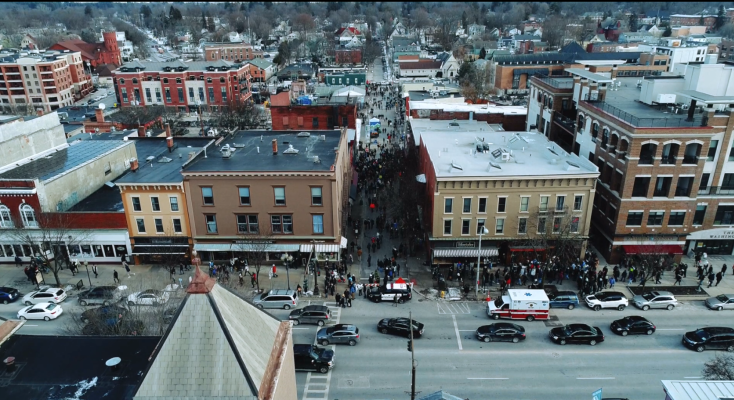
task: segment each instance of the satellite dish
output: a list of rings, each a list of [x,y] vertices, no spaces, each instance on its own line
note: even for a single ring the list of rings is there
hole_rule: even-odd
[[[98,107],[100,110],[104,110],[105,109],[105,105],[104,103],[100,103]]]

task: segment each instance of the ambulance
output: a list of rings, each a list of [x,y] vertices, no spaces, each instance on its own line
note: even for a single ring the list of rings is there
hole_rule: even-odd
[[[517,319],[524,319],[528,321],[549,319],[549,314],[550,302],[544,290],[540,289],[519,289],[509,289],[506,294],[499,297],[493,301],[487,302],[487,313],[489,317],[496,319],[502,318]]]

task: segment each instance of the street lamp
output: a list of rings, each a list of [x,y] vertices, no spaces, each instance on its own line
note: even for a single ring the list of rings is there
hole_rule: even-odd
[[[481,256],[481,248],[482,236],[489,233],[489,232],[485,226],[482,226],[479,230],[478,235],[479,233],[479,240],[478,253],[477,264],[476,281],[475,294],[475,298],[478,298],[479,276]]]
[[[290,255],[286,253],[284,253],[281,257],[281,259],[284,263],[286,267],[288,286],[288,290],[292,289],[291,288],[290,286],[289,271],[289,265],[293,260],[293,256]]]

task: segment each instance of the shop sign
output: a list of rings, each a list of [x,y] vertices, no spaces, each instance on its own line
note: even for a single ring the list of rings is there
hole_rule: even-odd
[[[474,242],[456,242],[455,245],[456,248],[472,248],[476,247],[476,243]]]
[[[239,240],[233,240],[233,243],[236,244],[259,245],[257,244],[274,244],[276,243],[272,240],[253,241]]]
[[[722,228],[718,229],[713,229],[695,232],[690,233],[686,238],[688,240],[727,240],[734,239],[734,229],[728,228]]]

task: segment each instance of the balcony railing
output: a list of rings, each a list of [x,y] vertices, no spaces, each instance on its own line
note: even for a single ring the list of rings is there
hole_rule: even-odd
[[[565,80],[551,78],[546,76],[535,75],[534,78],[552,87],[559,89],[572,89],[574,85],[573,79],[563,79]]]
[[[643,165],[652,165],[654,160],[655,159],[651,156],[647,155],[641,155],[638,164]]]
[[[676,157],[672,156],[663,156],[661,159],[661,164],[671,165],[672,164],[676,164]]]
[[[554,121],[563,127],[567,130],[571,132],[575,132],[576,126],[575,120],[573,120],[564,116],[560,114],[556,113],[554,116]]]
[[[715,186],[709,186],[704,188],[699,188],[698,193],[700,195],[715,195],[730,196],[734,196],[734,187],[724,186],[725,187]]]
[[[699,160],[699,156],[685,155],[683,157],[683,164],[698,164]]]
[[[639,128],[653,128],[676,127],[695,127],[706,126],[707,121],[702,118],[700,114],[695,114],[693,120],[689,120],[684,115],[679,118],[672,117],[650,118],[645,118],[637,117],[621,109],[603,101],[593,100],[582,100],[585,102],[627,123],[632,126]]]

